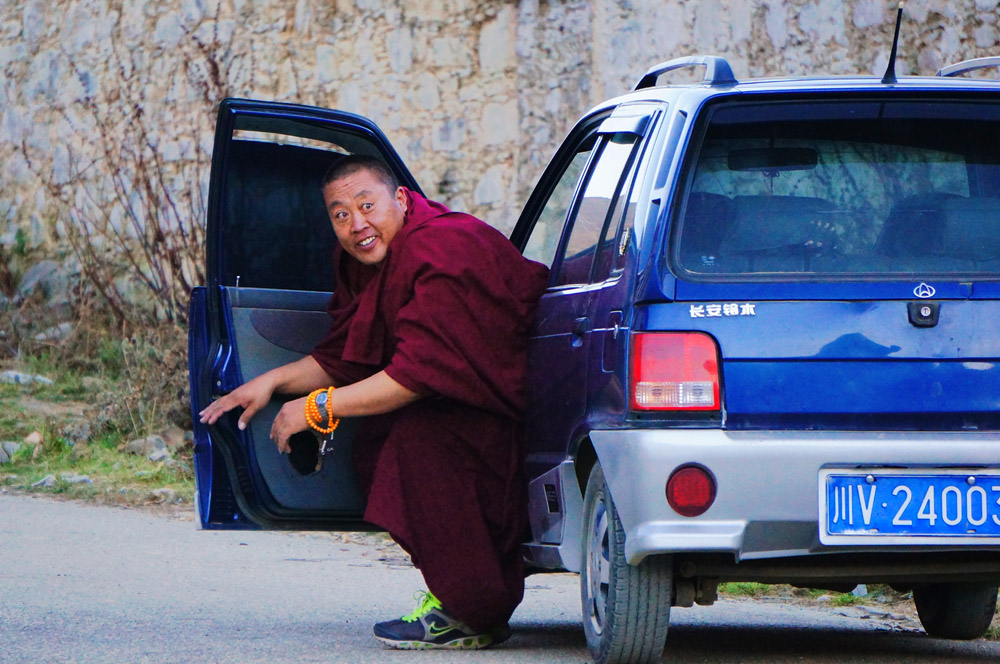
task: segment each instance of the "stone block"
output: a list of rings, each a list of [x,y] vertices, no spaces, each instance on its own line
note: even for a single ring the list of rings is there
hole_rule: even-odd
[[[430,64],[439,67],[460,67],[467,66],[472,58],[463,40],[457,37],[447,36],[433,39],[429,44],[430,48],[429,52]]]
[[[83,446],[89,441],[91,434],[91,424],[86,420],[82,419],[78,419],[65,424],[60,430],[61,437],[72,447]]]
[[[414,84],[413,101],[421,108],[427,110],[436,110],[440,105],[440,98],[439,87],[435,76],[427,72],[424,72],[416,77]]]
[[[167,444],[161,436],[157,435],[152,435],[144,438],[135,439],[126,443],[124,449],[125,453],[148,457],[152,454],[158,451],[162,451],[167,452]]]
[[[998,40],[998,34],[995,26],[984,24],[974,30],[974,35],[977,47],[984,49],[993,48]]]
[[[859,0],[854,10],[853,17],[853,22],[856,27],[861,30],[885,23],[890,19],[891,14],[885,2],[881,0]]]
[[[26,50],[24,44],[20,43],[16,43],[11,45],[0,47],[0,69],[6,68],[8,64],[18,61],[23,61],[27,56]]]
[[[168,450],[173,451],[189,446],[193,443],[193,436],[192,432],[185,432],[183,429],[173,426],[161,432],[160,436],[164,441]]]
[[[55,475],[49,474],[40,480],[31,485],[32,488],[49,488],[54,487],[57,482]]]
[[[22,444],[14,441],[5,441],[0,444],[0,449],[2,449],[4,454],[6,454],[9,459],[13,458],[16,453],[22,448]]]
[[[495,19],[484,25],[480,33],[478,53],[480,67],[484,73],[492,73],[502,71],[515,63],[515,37],[516,21],[512,11],[508,6],[500,11]]]
[[[413,30],[408,26],[403,26],[389,31],[386,35],[386,48],[390,69],[397,73],[409,73],[413,65]]]
[[[180,43],[184,36],[184,28],[182,24],[183,16],[174,12],[169,12],[160,16],[156,23],[153,36],[153,39],[156,44],[166,49],[171,49],[175,47]]]
[[[488,169],[476,185],[473,196],[474,202],[479,205],[488,205],[502,200],[504,196],[504,190],[502,173],[503,167],[497,165]]]
[[[460,118],[445,118],[432,135],[432,149],[436,151],[451,151],[456,150],[461,146],[465,139],[466,133],[466,123],[464,119]]]
[[[29,297],[39,289],[48,304],[68,302],[72,279],[69,268],[61,263],[51,260],[43,260],[36,263],[26,270],[19,283],[16,290],[17,297],[21,299]]]
[[[169,451],[165,449],[157,449],[148,455],[147,458],[150,461],[157,462],[170,460],[171,458]]]
[[[0,372],[0,382],[10,384],[27,385],[36,383],[39,384],[52,384],[53,380],[44,376],[19,372],[11,370]],[[36,433],[40,439],[41,433],[35,432],[31,435],[34,436]]]
[[[150,494],[151,499],[161,503],[172,503],[177,502],[177,498],[176,491],[166,487],[151,491]]]
[[[90,477],[86,475],[81,475],[74,473],[60,473],[59,479],[69,484],[93,484],[93,483]]]
[[[336,64],[337,60],[336,49],[333,45],[325,44],[321,44],[316,47],[315,52],[315,70],[317,79],[320,84],[328,84],[336,80]]]
[[[481,135],[486,145],[496,145],[516,141],[518,137],[519,125],[518,103],[515,99],[504,103],[490,103],[485,105],[483,110]]]
[[[33,0],[26,3],[22,12],[22,34],[25,41],[33,46],[45,36],[47,30],[46,19],[47,10],[46,3],[39,0]]]
[[[66,14],[60,35],[63,42],[69,45],[69,51],[73,53],[79,53],[96,38],[96,19],[88,10],[85,4],[80,3],[73,6]]]

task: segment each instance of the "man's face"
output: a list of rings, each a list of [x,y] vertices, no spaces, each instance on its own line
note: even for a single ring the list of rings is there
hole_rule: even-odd
[[[389,244],[402,226],[407,202],[404,191],[400,187],[393,191],[381,180],[368,170],[361,170],[329,183],[323,189],[324,200],[337,239],[346,252],[364,264],[377,265],[385,258]]]

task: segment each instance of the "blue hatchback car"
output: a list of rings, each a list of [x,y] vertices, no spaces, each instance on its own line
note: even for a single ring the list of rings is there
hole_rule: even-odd
[[[552,268],[531,341],[527,425],[532,539],[523,549],[533,570],[579,572],[585,634],[596,662],[660,661],[672,607],[712,603],[721,581],[757,581],[846,591],[861,583],[883,583],[911,592],[928,634],[967,640],[984,634],[995,611],[1000,563],[1000,82],[957,76],[1000,63],[1000,57],[960,63],[933,76],[884,81],[871,77],[736,80],[724,59],[701,56],[668,62],[647,71],[633,92],[599,105],[577,123],[539,180],[510,239],[526,254]],[[375,154],[391,164],[406,187],[419,188],[383,135],[369,121],[349,114],[285,104],[228,100],[220,108],[209,203],[208,285],[192,293],[190,358],[193,411],[257,374],[305,355],[329,326],[324,307],[334,284],[328,253],[335,239],[316,188],[320,174],[339,153]],[[203,528],[358,529],[364,503],[348,460],[352,425],[342,426],[334,455],[319,458],[313,436],[300,433],[289,456],[279,455],[267,434],[280,403],[274,403],[241,432],[233,415],[208,428],[195,419],[198,512]],[[704,79],[692,85],[665,84],[677,69],[704,68]]]

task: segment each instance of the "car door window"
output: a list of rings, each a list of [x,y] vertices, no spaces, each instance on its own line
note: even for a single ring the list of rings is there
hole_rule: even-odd
[[[617,200],[624,176],[630,163],[639,136],[629,133],[616,133],[602,138],[582,194],[569,223],[569,235],[564,242],[562,255],[554,282],[554,286],[561,286],[586,283],[590,282],[591,270],[600,240],[604,235],[611,216],[613,202]]]
[[[220,261],[220,283],[225,286],[328,292],[336,286],[331,257],[336,240],[319,190],[323,173],[339,158],[348,154],[366,154],[393,163],[369,137],[341,125],[322,126],[311,122],[283,117],[265,117],[247,114],[235,118],[222,175],[222,195],[219,202],[219,234],[225,247],[217,253]]]
[[[596,136],[591,133],[580,145],[552,190],[533,227],[523,253],[525,257],[540,262],[551,268],[569,208],[576,188],[596,141]]]

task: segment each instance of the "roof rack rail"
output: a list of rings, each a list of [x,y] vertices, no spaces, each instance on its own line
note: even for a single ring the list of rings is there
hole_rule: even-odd
[[[650,68],[639,81],[633,89],[637,90],[654,87],[659,76],[673,70],[698,66],[706,67],[705,75],[702,82],[711,86],[730,86],[738,83],[727,60],[719,56],[688,56],[667,61]]]
[[[1000,67],[1000,57],[983,57],[960,62],[940,69],[936,74],[937,76],[950,77],[960,75],[978,69],[993,67]]]

